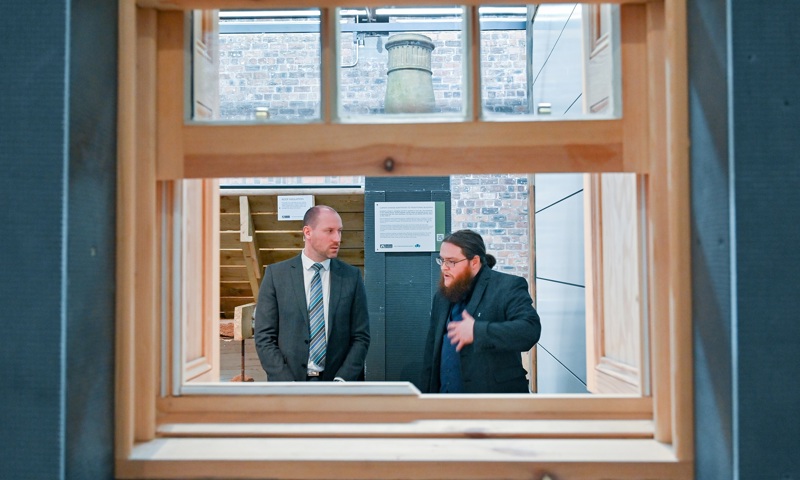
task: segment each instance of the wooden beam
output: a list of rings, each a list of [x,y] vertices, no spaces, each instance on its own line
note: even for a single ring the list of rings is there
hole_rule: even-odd
[[[666,111],[668,107],[666,82],[665,33],[664,5],[655,3],[648,6],[647,13],[649,83],[651,103],[649,126],[650,135],[649,158],[651,174],[646,188],[648,229],[648,250],[650,277],[648,297],[650,334],[649,344],[652,376],[651,390],[654,401],[654,418],[656,439],[668,443],[673,442],[671,381],[673,364],[670,357],[670,344],[659,340],[670,336],[670,298],[668,285],[669,266],[668,199],[667,177],[668,179]]]
[[[240,228],[239,237],[247,271],[248,277],[252,292],[252,297],[257,298],[261,280],[263,266],[261,262],[259,253],[260,251],[255,232],[254,225],[247,196],[239,196],[240,210]]]
[[[369,176],[421,176],[467,174],[551,172],[624,172],[622,157],[622,120],[587,121],[495,122],[434,123],[428,124],[283,124],[239,126],[231,125],[187,125],[183,127],[183,147],[186,153],[183,175],[189,178],[227,177],[314,176],[364,175]],[[392,159],[394,168],[386,169],[386,159]]]
[[[137,136],[136,177],[135,181],[137,213],[135,236],[136,240],[136,318],[155,318],[159,315],[160,299],[158,294],[159,268],[158,228],[161,224],[156,221],[157,201],[156,163],[157,133],[156,102],[157,76],[155,67],[159,54],[156,43],[158,23],[156,12],[138,10],[137,15],[137,67],[141,72],[137,75],[136,98],[136,126]],[[137,404],[136,441],[152,439],[155,434],[154,423],[156,419],[156,412],[151,399],[157,395],[160,375],[157,361],[150,356],[150,361],[138,364],[135,374]],[[136,322],[135,347],[136,358],[149,358],[148,354],[160,338],[160,330],[157,322]]]
[[[529,263],[528,268],[529,292],[533,301],[534,308],[538,308],[537,286],[536,279],[536,268],[537,264],[536,249],[536,192],[535,175],[527,174],[528,194],[528,210],[529,214],[528,229],[528,237],[530,240],[528,246]],[[531,393],[538,393],[538,360],[537,355],[538,349],[538,345],[534,345],[527,354],[523,353],[523,359],[527,360],[526,367],[529,375],[529,386]]]
[[[670,281],[668,286],[670,307],[670,337],[672,416],[673,426],[672,430],[674,450],[678,459],[690,461],[694,459],[693,373],[692,320],[691,226],[689,136],[689,92],[687,56],[687,6],[685,0],[665,0],[665,30],[668,34],[665,43],[665,94],[670,106],[666,110],[668,176],[663,179],[667,186],[669,197],[669,218],[665,228],[669,238],[669,261]]]
[[[647,127],[650,98],[648,88],[650,82],[641,79],[648,79],[648,60],[646,10],[646,5],[624,5],[620,8],[621,38],[622,112],[624,126],[623,141],[624,146],[623,159],[625,172],[646,173],[650,164],[648,160],[648,131]]]
[[[119,52],[117,144],[117,193],[116,212],[117,216],[116,233],[116,300],[115,311],[116,323],[115,346],[116,365],[115,372],[115,412],[114,416],[115,438],[114,458],[128,458],[134,445],[137,404],[135,377],[136,366],[144,362],[136,359],[135,350],[136,300],[135,279],[136,249],[135,236],[137,215],[136,200],[136,157],[137,149],[136,100],[139,77],[144,72],[137,72],[137,43],[139,37],[136,6],[134,0],[119,0]],[[147,403],[154,403],[151,397]]]
[[[184,120],[185,81],[184,74],[184,12],[157,12],[158,21],[157,78],[157,93],[156,98],[158,126],[157,135],[157,176],[158,180],[171,179],[183,178],[183,145],[178,140]]]
[[[404,422],[424,420],[462,419],[509,420],[647,420],[652,418],[652,399],[625,395],[604,395],[600,396],[523,394],[470,395],[456,398],[442,395],[369,395],[368,390],[381,382],[367,382],[347,386],[355,391],[349,394],[325,396],[325,402],[320,403],[320,396],[304,394],[301,387],[296,395],[270,395],[270,385],[218,385],[218,390],[209,395],[191,395],[159,399],[160,423],[205,422],[257,423],[284,422],[342,422]],[[224,395],[229,388],[246,388],[247,394]]]

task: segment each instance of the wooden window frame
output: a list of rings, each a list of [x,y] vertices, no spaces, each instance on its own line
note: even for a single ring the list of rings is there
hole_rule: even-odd
[[[116,420],[115,458],[117,478],[264,478],[538,478],[548,473],[553,478],[691,478],[693,474],[693,436],[688,134],[685,0],[621,0],[623,117],[617,120],[566,122],[484,122],[475,116],[468,122],[391,125],[350,125],[325,122],[313,125],[196,125],[184,123],[184,11],[191,9],[274,7],[322,7],[323,72],[331,70],[333,51],[326,39],[335,2],[222,0],[119,0],[120,59],[119,98]],[[170,238],[174,210],[160,210],[192,178],[199,202],[212,202],[213,181],[200,179],[228,176],[302,176],[313,158],[315,175],[433,175],[466,173],[629,172],[641,175],[648,200],[645,215],[647,233],[651,395],[416,396],[402,395],[172,395],[170,379],[161,377],[162,352],[171,353],[160,322],[173,301],[164,291],[172,278],[160,242]],[[330,119],[330,84],[323,88],[323,119]],[[213,310],[213,287],[202,295],[204,311]],[[471,35],[473,60],[479,57],[477,35]],[[480,93],[478,71],[473,68],[474,91]],[[394,158],[394,170],[383,169],[386,157]],[[464,1],[474,11],[483,2]],[[201,249],[213,250],[213,243],[201,242]],[[199,231],[213,231],[213,225],[203,224]]]

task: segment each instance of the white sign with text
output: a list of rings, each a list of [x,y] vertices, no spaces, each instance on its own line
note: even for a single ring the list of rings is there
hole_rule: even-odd
[[[436,207],[435,202],[375,202],[375,252],[429,252],[436,251],[436,223],[435,219]]]
[[[278,221],[285,221],[302,220],[307,210],[314,206],[314,195],[278,195]]]

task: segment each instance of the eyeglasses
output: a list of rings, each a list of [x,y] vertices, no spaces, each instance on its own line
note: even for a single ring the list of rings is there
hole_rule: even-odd
[[[464,261],[469,259],[465,258],[456,261],[452,260],[446,260],[441,257],[437,257],[436,260],[437,264],[441,266],[445,266],[449,268],[453,268],[458,263]]]

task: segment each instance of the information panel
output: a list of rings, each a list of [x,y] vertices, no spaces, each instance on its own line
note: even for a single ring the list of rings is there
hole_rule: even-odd
[[[278,195],[278,221],[285,221],[302,220],[307,210],[314,206],[314,195],[286,195],[288,196]]]
[[[437,251],[444,236],[444,202],[375,202],[375,252],[430,252]]]

